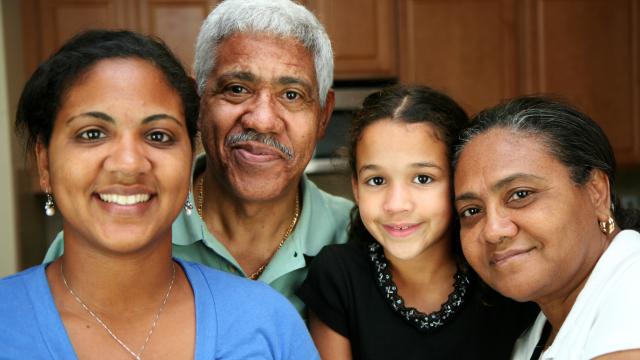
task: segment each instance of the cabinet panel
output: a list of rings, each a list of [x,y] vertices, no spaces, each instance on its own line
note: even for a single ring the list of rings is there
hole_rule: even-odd
[[[167,44],[183,63],[187,69],[191,69],[193,62],[196,39],[202,23],[210,11],[218,2],[214,0],[194,0],[190,1],[180,0],[141,0],[141,29],[143,32],[157,36],[164,40]]]
[[[513,0],[476,0],[456,1],[434,0],[401,0],[399,13],[400,55],[400,81],[408,83],[419,83],[443,90],[456,99],[469,113],[474,113],[503,99],[515,95],[517,87],[515,74],[517,57],[515,42],[516,31],[514,21],[516,14]]]
[[[93,28],[125,28],[132,26],[130,17],[132,11],[131,4],[124,0],[81,0],[69,1],[59,0],[55,1],[47,0],[40,0],[40,13],[43,29],[43,52],[47,55],[56,49],[63,43],[78,32]]]
[[[335,79],[380,78],[388,78],[397,76],[396,55],[396,8],[394,0],[308,0],[304,4],[316,14],[325,27],[332,42],[335,59]]]
[[[531,6],[531,28],[528,41],[532,46],[528,60],[535,75],[529,79],[528,87],[535,92],[559,94],[580,107],[602,126],[609,137],[620,165],[640,164],[640,81],[639,72],[640,57],[638,51],[640,40],[639,19],[640,15],[639,2],[634,0],[536,0]]]

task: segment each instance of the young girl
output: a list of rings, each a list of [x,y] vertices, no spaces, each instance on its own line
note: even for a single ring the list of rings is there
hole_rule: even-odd
[[[515,303],[485,289],[466,265],[459,248],[458,224],[453,211],[450,161],[452,144],[468,121],[465,112],[449,97],[431,89],[419,86],[394,86],[368,96],[352,125],[349,148],[353,192],[357,204],[352,213],[349,243],[325,247],[311,265],[308,277],[298,293],[309,308],[311,334],[322,357],[329,359],[508,359],[514,341],[533,319],[535,312],[531,305]]]

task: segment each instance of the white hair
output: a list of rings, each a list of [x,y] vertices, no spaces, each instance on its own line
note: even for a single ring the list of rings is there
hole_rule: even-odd
[[[311,54],[314,60],[316,81],[318,85],[318,92],[321,108],[325,106],[327,94],[333,82],[333,55],[330,40],[324,28],[313,14],[303,6],[289,0],[225,0],[212,11],[202,25],[196,44],[194,68],[198,89],[198,93],[202,96],[206,88],[208,78],[215,65],[217,47],[222,40],[236,33],[266,33],[283,38],[293,38],[300,42]]]

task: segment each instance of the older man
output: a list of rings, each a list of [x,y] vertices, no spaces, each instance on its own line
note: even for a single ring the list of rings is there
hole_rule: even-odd
[[[226,0],[214,9],[203,24],[197,42],[194,68],[201,100],[201,112],[199,122],[205,154],[198,157],[194,165],[192,194],[189,200],[198,212],[184,211],[173,224],[173,251],[175,256],[265,282],[286,296],[301,311],[305,305],[294,294],[306,275],[307,262],[325,245],[346,242],[348,214],[353,203],[320,190],[302,173],[312,156],[317,141],[323,136],[333,108],[334,96],[331,90],[333,63],[330,41],[319,21],[304,7],[288,0]],[[62,242],[59,235],[48,252],[46,260],[51,260],[62,252]]]

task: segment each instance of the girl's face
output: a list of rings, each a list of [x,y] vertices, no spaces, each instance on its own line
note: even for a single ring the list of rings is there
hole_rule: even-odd
[[[364,225],[374,238],[384,247],[386,256],[391,259],[410,260],[425,254],[430,249],[449,246],[449,226],[452,219],[452,209],[450,189],[450,177],[446,146],[438,137],[434,127],[426,123],[415,123],[411,124],[396,120],[382,119],[365,128],[356,148],[356,173],[352,180],[353,191]]]
[[[37,146],[38,163],[42,188],[53,193],[56,206],[62,214],[66,249],[79,246],[110,253],[130,253],[161,244],[170,248],[171,224],[183,205],[188,193],[192,153],[180,96],[166,81],[161,71],[147,61],[129,58],[103,60],[97,63],[75,82],[66,94],[56,117],[48,149],[41,142]]]

